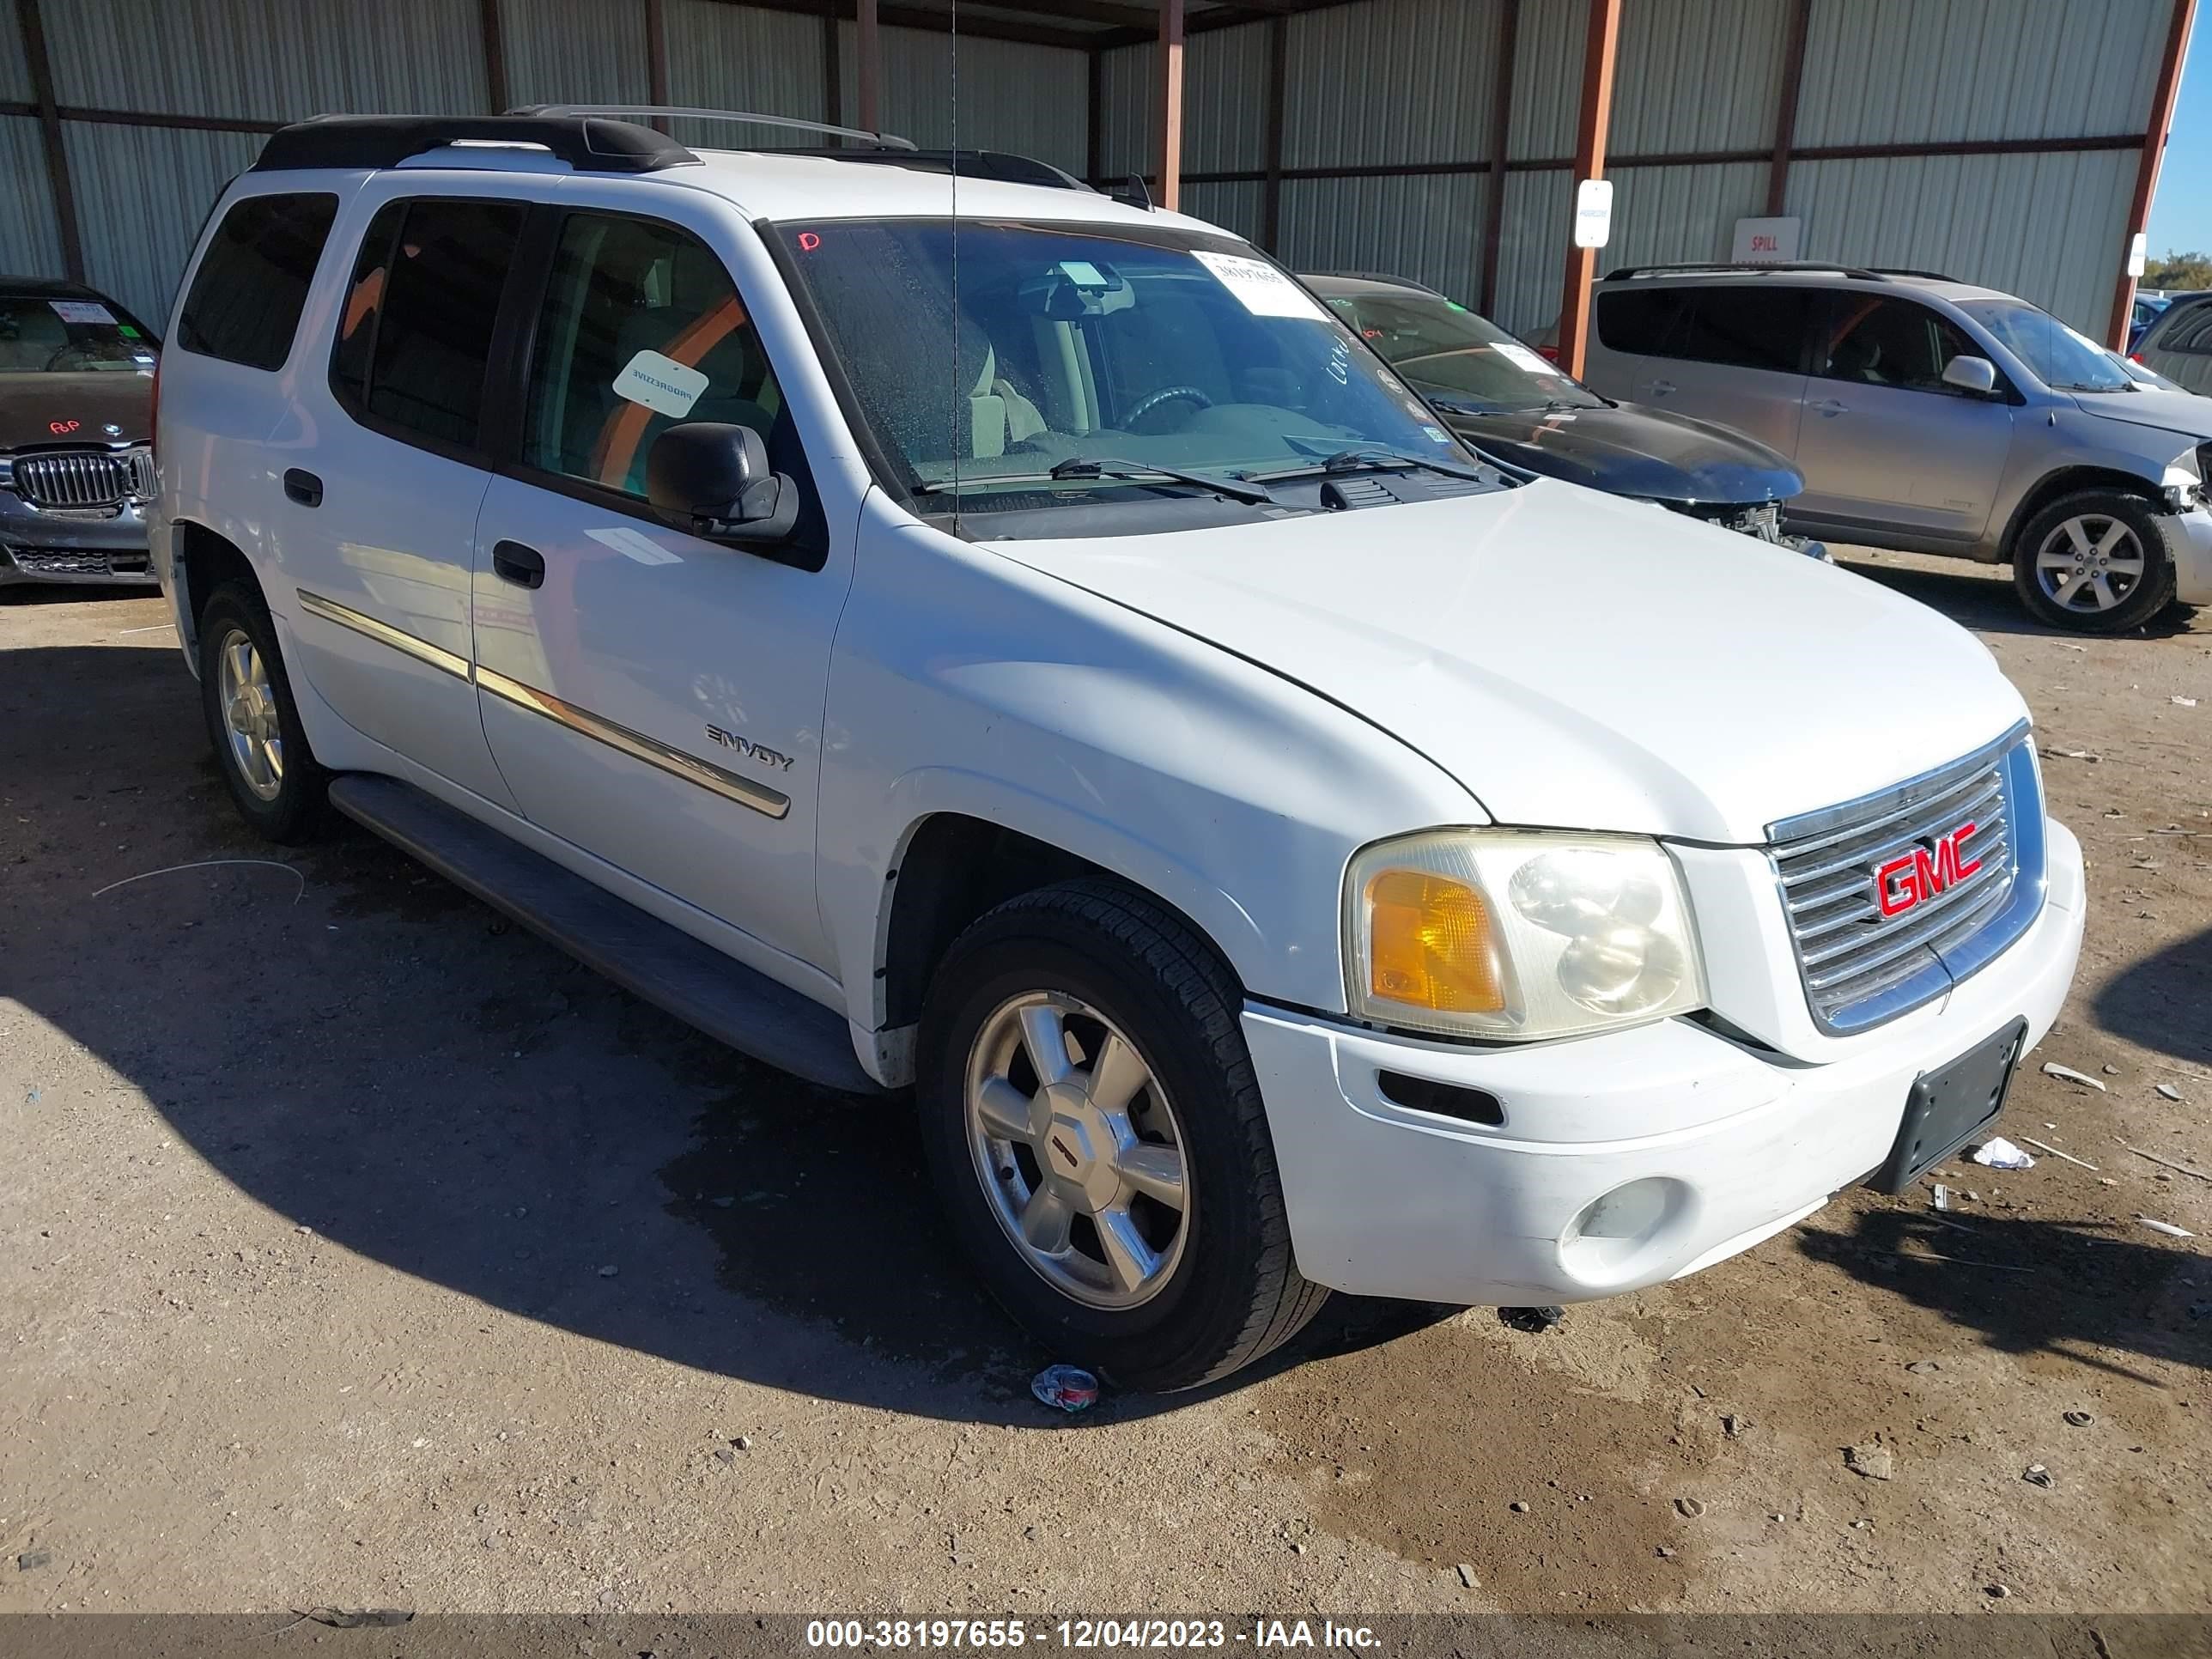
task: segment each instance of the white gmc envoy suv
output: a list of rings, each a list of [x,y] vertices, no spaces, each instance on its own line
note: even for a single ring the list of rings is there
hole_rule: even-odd
[[[695,151],[617,112],[564,108],[481,119],[325,118],[279,131],[212,212],[182,288],[159,388],[156,562],[237,807],[270,838],[301,838],[327,802],[627,986],[743,1051],[828,1088],[911,1093],[949,1223],[996,1297],[1052,1351],[1143,1389],[1187,1387],[1243,1366],[1298,1330],[1331,1289],[1470,1304],[1592,1299],[1689,1273],[1769,1237],[1862,1180],[1895,1192],[1987,1123],[2069,988],[2084,924],[2078,843],[2046,815],[2023,702],[1968,633],[1878,584],[1661,511],[1504,468],[1462,446],[1370,349],[1272,261],[1236,236],[1006,155],[925,153],[874,134],[821,151]]]

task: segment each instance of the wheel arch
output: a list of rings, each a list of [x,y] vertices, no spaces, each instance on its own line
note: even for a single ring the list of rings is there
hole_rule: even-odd
[[[931,978],[951,944],[973,921],[1008,899],[1063,881],[1088,878],[1110,883],[1164,908],[1217,958],[1241,990],[1245,982],[1218,919],[1212,927],[1165,888],[1196,889],[1203,884],[1167,880],[1115,866],[1136,860],[1102,861],[1063,844],[1074,837],[1036,833],[970,811],[946,810],[928,812],[909,823],[887,872],[875,965],[877,1018],[884,1028],[910,1027],[918,1021]],[[1223,894],[1207,909],[1228,908],[1243,921],[1241,944],[1254,941],[1249,918]]]
[[[239,580],[249,585],[267,601],[250,559],[234,542],[196,520],[177,520],[173,529],[173,579],[179,589],[175,606],[181,624],[189,631],[185,643],[188,658],[198,664],[199,623],[210,596],[226,581]]]
[[[2164,507],[2155,486],[2142,476],[2108,467],[2082,465],[2057,468],[2038,481],[2021,498],[2012,512],[1998,544],[1998,562],[2009,562],[2015,556],[2017,538],[2033,518],[2054,501],[2069,495],[2093,489],[2107,489],[2141,499],[2156,509]]]

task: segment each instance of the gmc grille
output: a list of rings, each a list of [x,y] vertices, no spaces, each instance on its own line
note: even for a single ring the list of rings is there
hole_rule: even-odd
[[[2043,805],[2024,728],[1998,744],[1891,789],[1769,827],[1769,853],[1777,873],[1808,1007],[1823,1030],[1836,1033],[1864,1030],[1934,998],[2012,942],[2040,908],[2043,884]],[[1890,913],[1882,903],[1886,867]],[[1973,833],[1951,839],[1968,823]]]

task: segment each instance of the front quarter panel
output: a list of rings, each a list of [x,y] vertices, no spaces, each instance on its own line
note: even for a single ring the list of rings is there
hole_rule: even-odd
[[[1326,1011],[1345,1008],[1338,922],[1342,873],[1352,851],[1384,836],[1431,826],[1486,822],[1464,788],[1388,733],[1278,675],[1083,590],[921,524],[877,492],[864,509],[858,574],[833,659],[824,733],[818,889],[854,1022],[871,1030],[884,1024],[881,963],[893,890],[886,878],[919,824],[938,812],[962,813],[1018,830],[1111,871],[1178,908],[1211,937],[1253,995]]]

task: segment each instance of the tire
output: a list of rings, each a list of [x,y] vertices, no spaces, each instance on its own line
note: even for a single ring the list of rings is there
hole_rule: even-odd
[[[2148,623],[2167,609],[2175,598],[2176,565],[2165,521],[2144,499],[2112,489],[2091,489],[2063,496],[2039,511],[2022,528],[2013,548],[2014,587],[2028,612],[2050,626],[2082,633],[2106,635],[2125,632]]]
[[[216,586],[201,613],[198,627],[202,708],[219,769],[240,816],[264,838],[283,845],[312,839],[323,817],[327,775],[313,756],[299,718],[269,614],[258,593],[246,583],[233,581]],[[233,694],[240,683],[250,688],[242,700]],[[234,712],[246,725],[234,730]],[[241,651],[247,668],[237,668]]]
[[[915,1091],[926,1157],[954,1233],[988,1289],[1054,1358],[1085,1365],[1136,1390],[1167,1391],[1194,1387],[1244,1367],[1296,1334],[1322,1307],[1328,1292],[1303,1279],[1294,1263],[1282,1191],[1254,1068],[1237,1021],[1243,999],[1225,967],[1181,921],[1144,896],[1099,880],[1049,886],[1009,901],[979,919],[956,941],[936,973],[921,1018]],[[1074,1066],[1042,1128],[994,1139],[976,1078],[1010,1085],[994,1097],[1018,1121],[1044,1091],[1027,1021],[1056,1017],[1064,1057]],[[1016,1229],[1050,1212],[1046,1193],[1059,1194],[1064,1224],[1036,1224],[1054,1255],[1018,1243]],[[1133,1057],[1145,1075],[1117,1121],[1111,1105]],[[1152,1195],[1168,1163],[1179,1173],[1180,1208]],[[1143,1249],[1109,1248],[1134,1231]],[[1139,1283],[1131,1269],[1150,1261],[1157,1272]]]

